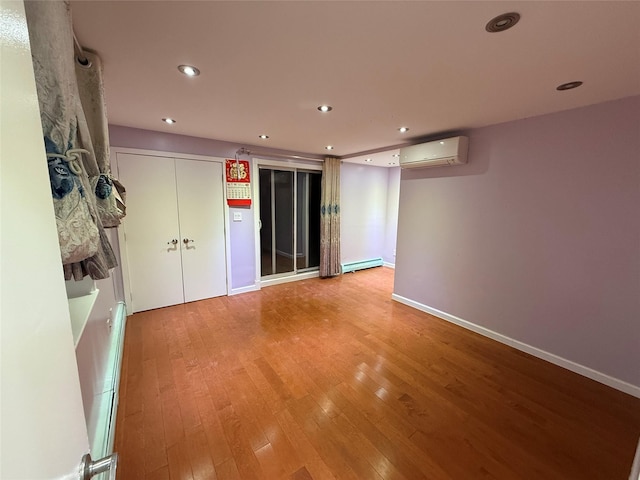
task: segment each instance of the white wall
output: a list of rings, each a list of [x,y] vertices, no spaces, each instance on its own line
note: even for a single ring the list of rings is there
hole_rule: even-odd
[[[385,168],[344,162],[341,164],[340,201],[341,223],[340,227],[341,241],[341,262],[344,263],[383,257],[385,249],[387,206],[388,174],[389,169]]]
[[[0,114],[0,164],[2,173],[0,177],[0,316],[1,334],[0,345],[1,374],[0,478],[7,479],[76,478],[81,457],[89,448],[81,397],[68,307],[64,283],[44,147],[24,9],[22,1],[0,0],[1,43],[0,94],[2,108]]]
[[[388,168],[387,206],[386,211],[385,234],[384,248],[383,255],[383,259],[386,264],[395,265],[397,234],[399,202],[401,171],[400,167]]]
[[[640,391],[640,137],[640,96],[484,128],[470,131],[469,164],[464,166],[402,171],[395,284],[395,294],[440,311],[571,362],[583,373],[636,394]]]
[[[94,459],[101,458],[112,453],[107,444],[109,429],[112,404],[111,399],[118,386],[115,382],[119,377],[120,364],[117,350],[123,340],[124,305],[118,305],[119,301],[124,303],[121,268],[114,268],[109,278],[95,281],[95,285],[99,292],[86,324],[82,335],[76,345],[76,354],[84,411],[92,455]],[[105,231],[114,250],[119,259],[119,247],[116,229],[110,228]],[[67,282],[67,293],[76,283],[73,279]],[[85,277],[84,281],[90,281],[89,277]],[[112,427],[116,427],[114,418]]]

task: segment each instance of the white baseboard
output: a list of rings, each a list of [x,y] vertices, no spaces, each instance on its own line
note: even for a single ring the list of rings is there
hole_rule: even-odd
[[[387,262],[383,262],[383,266],[388,267],[394,269],[395,269],[395,264],[393,263]]]
[[[243,287],[240,287],[235,289],[231,289],[227,296],[231,296],[244,293],[256,291],[260,289],[259,285],[252,285],[247,286]]]
[[[506,336],[434,308],[401,296],[394,293],[392,299],[399,302],[460,326],[467,329],[532,355],[606,385],[631,395],[640,399],[640,387],[628,383],[556,355]]]
[[[640,438],[638,444],[636,451],[631,471],[629,478],[629,480],[640,480]]]

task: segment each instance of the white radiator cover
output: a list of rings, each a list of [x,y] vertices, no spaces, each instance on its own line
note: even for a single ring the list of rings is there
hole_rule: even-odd
[[[358,261],[345,263],[341,264],[342,273],[355,272],[355,271],[375,267],[382,266],[384,262],[382,258],[376,258],[372,259]]]

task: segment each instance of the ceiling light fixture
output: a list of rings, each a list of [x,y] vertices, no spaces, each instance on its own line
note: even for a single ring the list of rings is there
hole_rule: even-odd
[[[177,123],[176,120],[168,117],[166,118],[162,118],[162,121],[168,124],[173,124]]]
[[[333,109],[331,106],[327,105],[321,105],[317,107],[318,110],[324,113],[329,112]]]
[[[334,148],[333,146],[329,145],[324,148],[328,150],[333,150]]]
[[[399,130],[399,132],[404,133],[410,130],[409,129],[408,127],[401,127],[397,130]]]
[[[185,75],[192,77],[198,76],[200,74],[200,70],[197,68],[193,66],[187,65],[180,65],[177,67],[179,71]]]
[[[372,159],[371,158],[367,158],[366,160],[365,158],[365,162],[372,162]]]
[[[573,89],[578,87],[582,85],[584,83],[581,81],[573,81],[571,82],[566,83],[559,85],[556,89],[556,90],[561,91]]]
[[[399,158],[400,154],[393,154],[392,157]]]
[[[516,25],[520,19],[520,15],[515,12],[508,12],[495,17],[488,22],[485,27],[486,31],[490,33],[495,33],[504,31],[509,29]]]
[[[258,136],[260,137],[258,138],[265,140],[263,139],[268,139],[269,137],[268,135],[263,134]]]

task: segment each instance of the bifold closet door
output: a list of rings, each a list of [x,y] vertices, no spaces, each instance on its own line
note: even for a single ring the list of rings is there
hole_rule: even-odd
[[[118,175],[127,189],[127,214],[124,223],[132,311],[137,312],[226,294],[226,261],[224,219],[224,202],[221,163],[215,162],[118,153]]]
[[[124,220],[124,226],[131,294],[129,301],[134,312],[183,303],[184,299],[181,254],[180,233],[178,219],[178,201],[176,189],[175,162],[173,158],[118,153],[118,175],[127,189],[127,214]]]
[[[178,212],[180,228],[184,295],[184,301],[188,302],[226,294],[226,266],[224,220],[224,201],[222,181],[223,172],[221,163],[182,159],[176,159],[176,181],[178,196]]]

